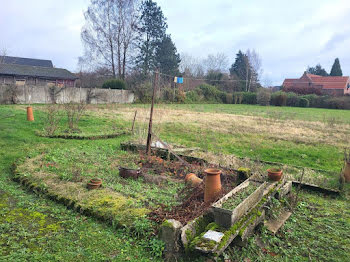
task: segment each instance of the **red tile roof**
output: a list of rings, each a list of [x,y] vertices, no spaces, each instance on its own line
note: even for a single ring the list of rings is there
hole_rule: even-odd
[[[350,83],[349,78],[349,76],[325,76],[327,77],[317,75],[304,73],[302,77],[298,79],[285,79],[283,83],[283,86],[288,87],[298,87],[303,88],[311,86],[311,85],[315,87],[321,87],[324,89],[346,89],[348,84]]]
[[[324,89],[345,89],[347,86],[348,81],[349,83],[349,78],[348,76],[344,77],[343,76],[339,76],[333,77],[335,76],[320,77],[316,77],[312,76],[311,78],[313,83],[315,84],[322,85]]]

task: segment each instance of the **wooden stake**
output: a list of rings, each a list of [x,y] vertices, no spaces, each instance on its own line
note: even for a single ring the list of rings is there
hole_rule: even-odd
[[[132,126],[132,130],[131,130],[133,134],[134,132],[134,127],[137,114],[137,110],[136,109],[135,113]]]
[[[152,124],[153,112],[154,106],[155,92],[157,87],[158,81],[158,70],[156,70],[155,73],[153,85],[153,88],[152,101],[150,115],[149,126],[147,139],[146,150],[146,154],[150,155],[151,150],[152,136]]]
[[[156,135],[152,134],[167,150],[168,148],[168,152],[169,151],[181,162],[187,166],[192,166],[189,163],[184,160],[179,156],[166,144],[158,137]]]
[[[302,173],[298,187],[296,191],[296,194],[292,208],[291,212],[292,211],[293,212],[297,205],[299,200],[299,194],[301,189],[301,185],[304,177],[305,171],[305,170],[303,167]]]

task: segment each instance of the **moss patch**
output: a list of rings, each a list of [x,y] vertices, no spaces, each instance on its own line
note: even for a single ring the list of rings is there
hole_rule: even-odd
[[[16,243],[16,245],[11,245],[11,247],[24,246],[31,251],[40,251],[41,249],[40,245],[38,245],[39,241],[43,236],[47,238],[55,235],[63,229],[56,220],[40,212],[17,207],[14,205],[14,201],[8,194],[0,193],[0,206],[1,210],[0,214],[0,230],[1,234],[0,241],[0,247],[7,247],[5,254],[14,251],[8,247],[7,243]],[[20,230],[13,230],[19,226]]]
[[[108,188],[102,188],[95,190],[88,190],[83,182],[77,182],[63,181],[57,174],[40,171],[41,172],[35,172],[33,168],[39,159],[34,157],[33,159],[29,159],[22,164],[18,166],[15,172],[15,177],[32,190],[44,192],[48,196],[68,206],[74,207],[85,213],[110,222],[115,225],[122,226],[132,226],[135,220],[142,219],[150,211],[147,209],[142,207],[137,199],[125,196]],[[26,175],[30,172],[30,176]]]

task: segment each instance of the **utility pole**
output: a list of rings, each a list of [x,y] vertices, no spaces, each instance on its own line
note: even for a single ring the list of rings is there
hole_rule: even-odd
[[[153,114],[154,104],[155,94],[158,82],[158,73],[159,75],[158,69],[157,69],[154,74],[153,88],[152,101],[150,115],[149,126],[147,139],[146,152],[149,156],[151,151],[152,135],[152,126]]]

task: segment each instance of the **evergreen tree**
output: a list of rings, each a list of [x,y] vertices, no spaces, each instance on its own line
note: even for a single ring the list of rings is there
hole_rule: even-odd
[[[340,59],[336,58],[331,69],[330,76],[341,76],[343,75],[342,72],[339,60]]]
[[[252,78],[255,74],[254,70],[253,69],[250,64],[248,55],[239,50],[239,51],[236,55],[235,61],[232,65],[230,69],[230,75],[238,80],[240,80],[237,85],[239,90],[244,91],[249,91],[249,83]]]
[[[171,39],[170,35],[165,35],[162,40],[159,44],[156,51],[155,59],[156,65],[161,71],[161,72],[172,75],[175,75],[179,73],[179,67],[180,61],[181,63],[180,57],[174,44],[172,40]]]
[[[247,76],[248,63],[248,58],[246,54],[244,54],[240,49],[239,51],[236,55],[235,61],[232,65],[230,69],[230,75],[233,76],[237,76],[239,79],[244,80],[245,80]]]
[[[146,74],[155,67],[156,63],[155,58],[157,48],[165,36],[167,26],[166,19],[163,14],[161,8],[157,4],[151,0],[147,0],[141,3],[141,14],[138,29],[139,36],[138,37],[138,54],[136,58],[136,63],[143,73]]]
[[[318,64],[314,67],[308,67],[307,69],[307,73],[313,74],[316,75],[324,76],[328,76],[328,75],[327,71],[323,68],[322,67],[320,64]]]

